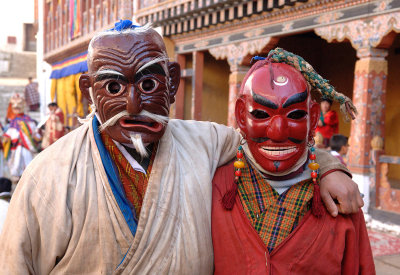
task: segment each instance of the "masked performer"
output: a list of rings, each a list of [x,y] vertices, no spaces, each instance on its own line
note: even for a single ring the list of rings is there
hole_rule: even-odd
[[[4,158],[7,159],[10,173],[14,181],[18,180],[27,166],[33,158],[33,154],[37,149],[37,143],[40,138],[36,132],[36,123],[28,115],[24,114],[25,102],[24,98],[20,94],[15,94],[10,98],[11,109],[15,117],[10,122],[7,129],[4,134],[3,137]]]
[[[236,161],[219,168],[216,173],[213,182],[212,230],[215,258],[215,274],[374,274],[374,264],[362,211],[349,215],[340,215],[334,218],[329,215],[320,202],[318,181],[325,176],[324,172],[318,173],[320,152],[312,147],[314,133],[319,116],[319,105],[311,99],[310,88],[318,89],[341,102],[344,109],[351,112],[356,111],[349,99],[338,93],[324,80],[302,58],[278,48],[270,52],[268,58],[255,63],[245,77],[241,89],[239,98],[236,103],[236,119],[244,139],[238,150]]]
[[[91,40],[88,51],[88,74],[83,74],[80,79],[80,87],[83,93],[92,103],[92,116],[82,126],[63,137],[36,157],[23,176],[11,202],[9,213],[0,241],[0,270],[13,274],[33,273],[46,274],[213,274],[213,254],[211,234],[211,182],[216,168],[226,163],[234,157],[240,137],[233,129],[215,123],[177,120],[168,120],[170,105],[174,100],[180,77],[180,69],[177,63],[168,61],[164,43],[161,36],[148,27],[136,27],[129,21],[120,21],[113,30],[100,33]],[[326,169],[334,169],[340,163],[328,153],[329,157],[322,166]],[[340,184],[339,189],[353,188],[353,181]],[[335,179],[324,182],[335,190],[337,186]],[[343,193],[343,199],[356,192],[351,191]],[[335,171],[336,179],[344,174]],[[355,201],[359,194],[351,196]],[[349,205],[348,210],[355,208]]]

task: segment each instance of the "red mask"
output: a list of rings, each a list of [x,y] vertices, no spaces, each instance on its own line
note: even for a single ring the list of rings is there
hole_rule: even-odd
[[[236,116],[237,122],[246,139],[252,155],[259,165],[267,171],[274,173],[282,173],[294,166],[306,152],[308,142],[312,139],[313,133],[316,127],[319,113],[319,105],[311,100],[308,85],[301,73],[289,65],[281,63],[270,63],[266,60],[257,62],[247,74],[242,84],[239,98],[236,103]]]
[[[166,126],[149,118],[139,115],[142,110],[155,114],[165,116],[169,115],[170,104],[173,103],[180,77],[179,65],[175,62],[160,61],[149,66],[145,65],[157,58],[167,57],[164,42],[159,34],[151,30],[134,33],[127,32],[110,35],[101,36],[92,41],[92,48],[91,55],[88,61],[89,73],[80,76],[80,88],[88,100],[92,101],[89,91],[90,86],[93,92],[93,100],[99,117],[102,123],[125,110],[130,114],[119,119],[117,123],[105,129],[106,133],[113,139],[121,143],[131,143],[130,133],[136,133],[140,134],[144,143],[150,143],[158,141],[164,133]]]

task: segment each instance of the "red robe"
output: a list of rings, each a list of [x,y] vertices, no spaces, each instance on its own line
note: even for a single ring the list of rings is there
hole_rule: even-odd
[[[42,142],[42,148],[45,149],[63,136],[64,136],[65,132],[64,123],[63,125],[64,119],[64,115],[61,109],[57,108],[54,112],[51,112],[49,117],[45,125],[45,133]]]
[[[324,215],[318,219],[309,212],[291,234],[269,254],[268,250],[244,213],[239,196],[237,194],[235,205],[231,211],[226,210],[222,205],[221,200],[226,191],[230,189],[233,182],[233,164],[231,163],[216,170],[213,182],[212,213],[212,232],[214,251],[215,274],[324,274],[375,274],[373,258],[362,211],[356,214],[348,215],[340,215],[335,218],[331,217],[324,208]]]
[[[336,112],[332,110],[330,110],[324,115],[323,116],[323,120],[324,126],[317,126],[316,131],[316,132],[320,132],[322,136],[326,139],[330,139],[332,135],[339,133],[338,132],[338,128],[339,122],[338,116]]]

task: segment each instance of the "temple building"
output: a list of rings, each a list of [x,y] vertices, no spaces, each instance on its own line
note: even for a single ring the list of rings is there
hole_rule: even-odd
[[[208,120],[235,126],[234,105],[242,80],[250,65],[251,58],[256,55],[265,56],[273,47],[281,47],[303,57],[340,92],[353,99],[359,113],[356,120],[346,124],[341,114],[339,133],[350,137],[350,145],[347,162],[355,180],[364,196],[366,210],[372,215],[400,223],[400,156],[400,147],[397,143],[400,139],[400,101],[399,97],[400,83],[400,31],[400,0],[373,1],[361,0],[356,1],[340,0],[254,0],[250,1],[224,0],[132,0],[41,0],[43,5],[43,60],[51,65],[52,89],[49,84],[46,91],[52,95],[51,100],[57,99],[71,119],[70,124],[74,125],[73,114],[83,115],[86,108],[76,84],[78,76],[87,69],[84,63],[88,43],[94,32],[109,28],[118,19],[132,19],[141,24],[151,23],[162,31],[170,58],[180,63],[182,78],[171,116],[180,119]],[[333,108],[339,113],[339,105],[334,103]]]

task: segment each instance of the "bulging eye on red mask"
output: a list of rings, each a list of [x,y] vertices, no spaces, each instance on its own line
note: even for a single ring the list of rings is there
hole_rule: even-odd
[[[246,76],[242,85],[239,98],[236,103],[236,120],[246,140],[250,151],[258,165],[271,174],[283,174],[298,164],[307,152],[307,145],[313,136],[317,123],[319,112],[319,105],[311,100],[308,85],[301,73],[287,64],[264,62],[261,67],[258,61]]]

